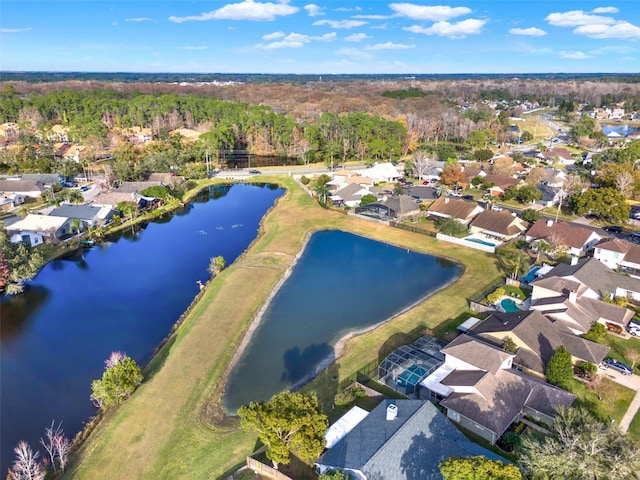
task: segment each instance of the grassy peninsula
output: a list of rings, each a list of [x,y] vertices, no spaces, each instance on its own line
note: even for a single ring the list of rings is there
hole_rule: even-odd
[[[261,233],[246,253],[208,284],[202,296],[181,325],[146,368],[144,384],[124,404],[109,412],[76,454],[65,478],[84,479],[143,478],[219,478],[241,464],[256,444],[256,437],[239,430],[237,419],[225,417],[220,405],[226,367],[239,346],[250,323],[279,282],[292,266],[310,234],[320,229],[340,229],[422,252],[445,256],[464,265],[464,272],[458,281],[401,315],[373,330],[345,341],[342,356],[308,387],[316,389],[321,401],[329,402],[341,378],[351,375],[361,366],[377,359],[380,351],[413,339],[425,330],[450,323],[467,308],[467,299],[495,282],[500,274],[492,255],[437,241],[433,238],[355,218],[322,208],[289,177],[264,175],[260,180],[278,183],[288,190],[263,220]]]

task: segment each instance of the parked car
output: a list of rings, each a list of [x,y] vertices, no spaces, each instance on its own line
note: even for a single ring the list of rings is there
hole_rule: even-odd
[[[606,226],[602,229],[608,232],[617,233],[621,233],[622,231],[622,227],[620,226]]]
[[[454,197],[462,197],[462,194],[461,194],[457,192],[452,192],[448,195]]]
[[[462,198],[464,200],[473,201],[476,199],[471,195],[463,195]]]
[[[491,208],[491,210],[497,211],[499,212],[504,210],[503,207],[498,206],[496,205],[492,205]]]
[[[257,175],[262,173],[261,171],[254,169],[250,170],[249,169],[248,173],[253,175]]]
[[[631,375],[633,372],[631,368],[627,365],[619,361],[609,358],[604,359],[604,364],[613,369],[620,372],[624,375]]]
[[[87,186],[82,186],[81,188],[80,186],[80,191],[85,192],[89,190],[89,187]]]
[[[640,337],[640,324],[632,322],[630,322],[627,326],[628,331],[631,335]]]
[[[402,184],[406,187],[409,187],[414,186],[414,183],[410,181],[406,181]]]

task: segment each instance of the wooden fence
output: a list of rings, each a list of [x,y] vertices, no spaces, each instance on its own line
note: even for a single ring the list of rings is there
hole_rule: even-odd
[[[263,477],[275,480],[292,480],[291,478],[277,470],[251,457],[246,458],[247,467],[257,474]]]

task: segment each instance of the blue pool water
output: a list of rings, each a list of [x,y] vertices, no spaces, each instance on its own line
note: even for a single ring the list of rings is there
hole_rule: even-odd
[[[397,385],[404,387],[415,386],[422,378],[427,372],[425,368],[419,365],[413,365],[399,375],[396,381]]]
[[[535,273],[542,267],[538,266],[533,266],[528,272],[525,276],[521,277],[521,280],[525,281],[525,282],[529,283],[535,279]]]
[[[480,244],[487,246],[494,247],[496,246],[496,244],[479,239],[475,238],[468,237],[463,240]]]
[[[510,299],[503,299],[500,303],[504,310],[508,313],[521,311],[517,306],[514,300]]]

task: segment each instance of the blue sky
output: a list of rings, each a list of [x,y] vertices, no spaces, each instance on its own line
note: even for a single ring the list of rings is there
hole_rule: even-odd
[[[0,7],[0,69],[26,71],[181,72],[332,74],[337,73],[449,73],[640,72],[640,2],[636,0],[599,1],[543,0],[510,0],[445,2],[357,0],[177,0],[171,1],[95,0],[2,0]]]

